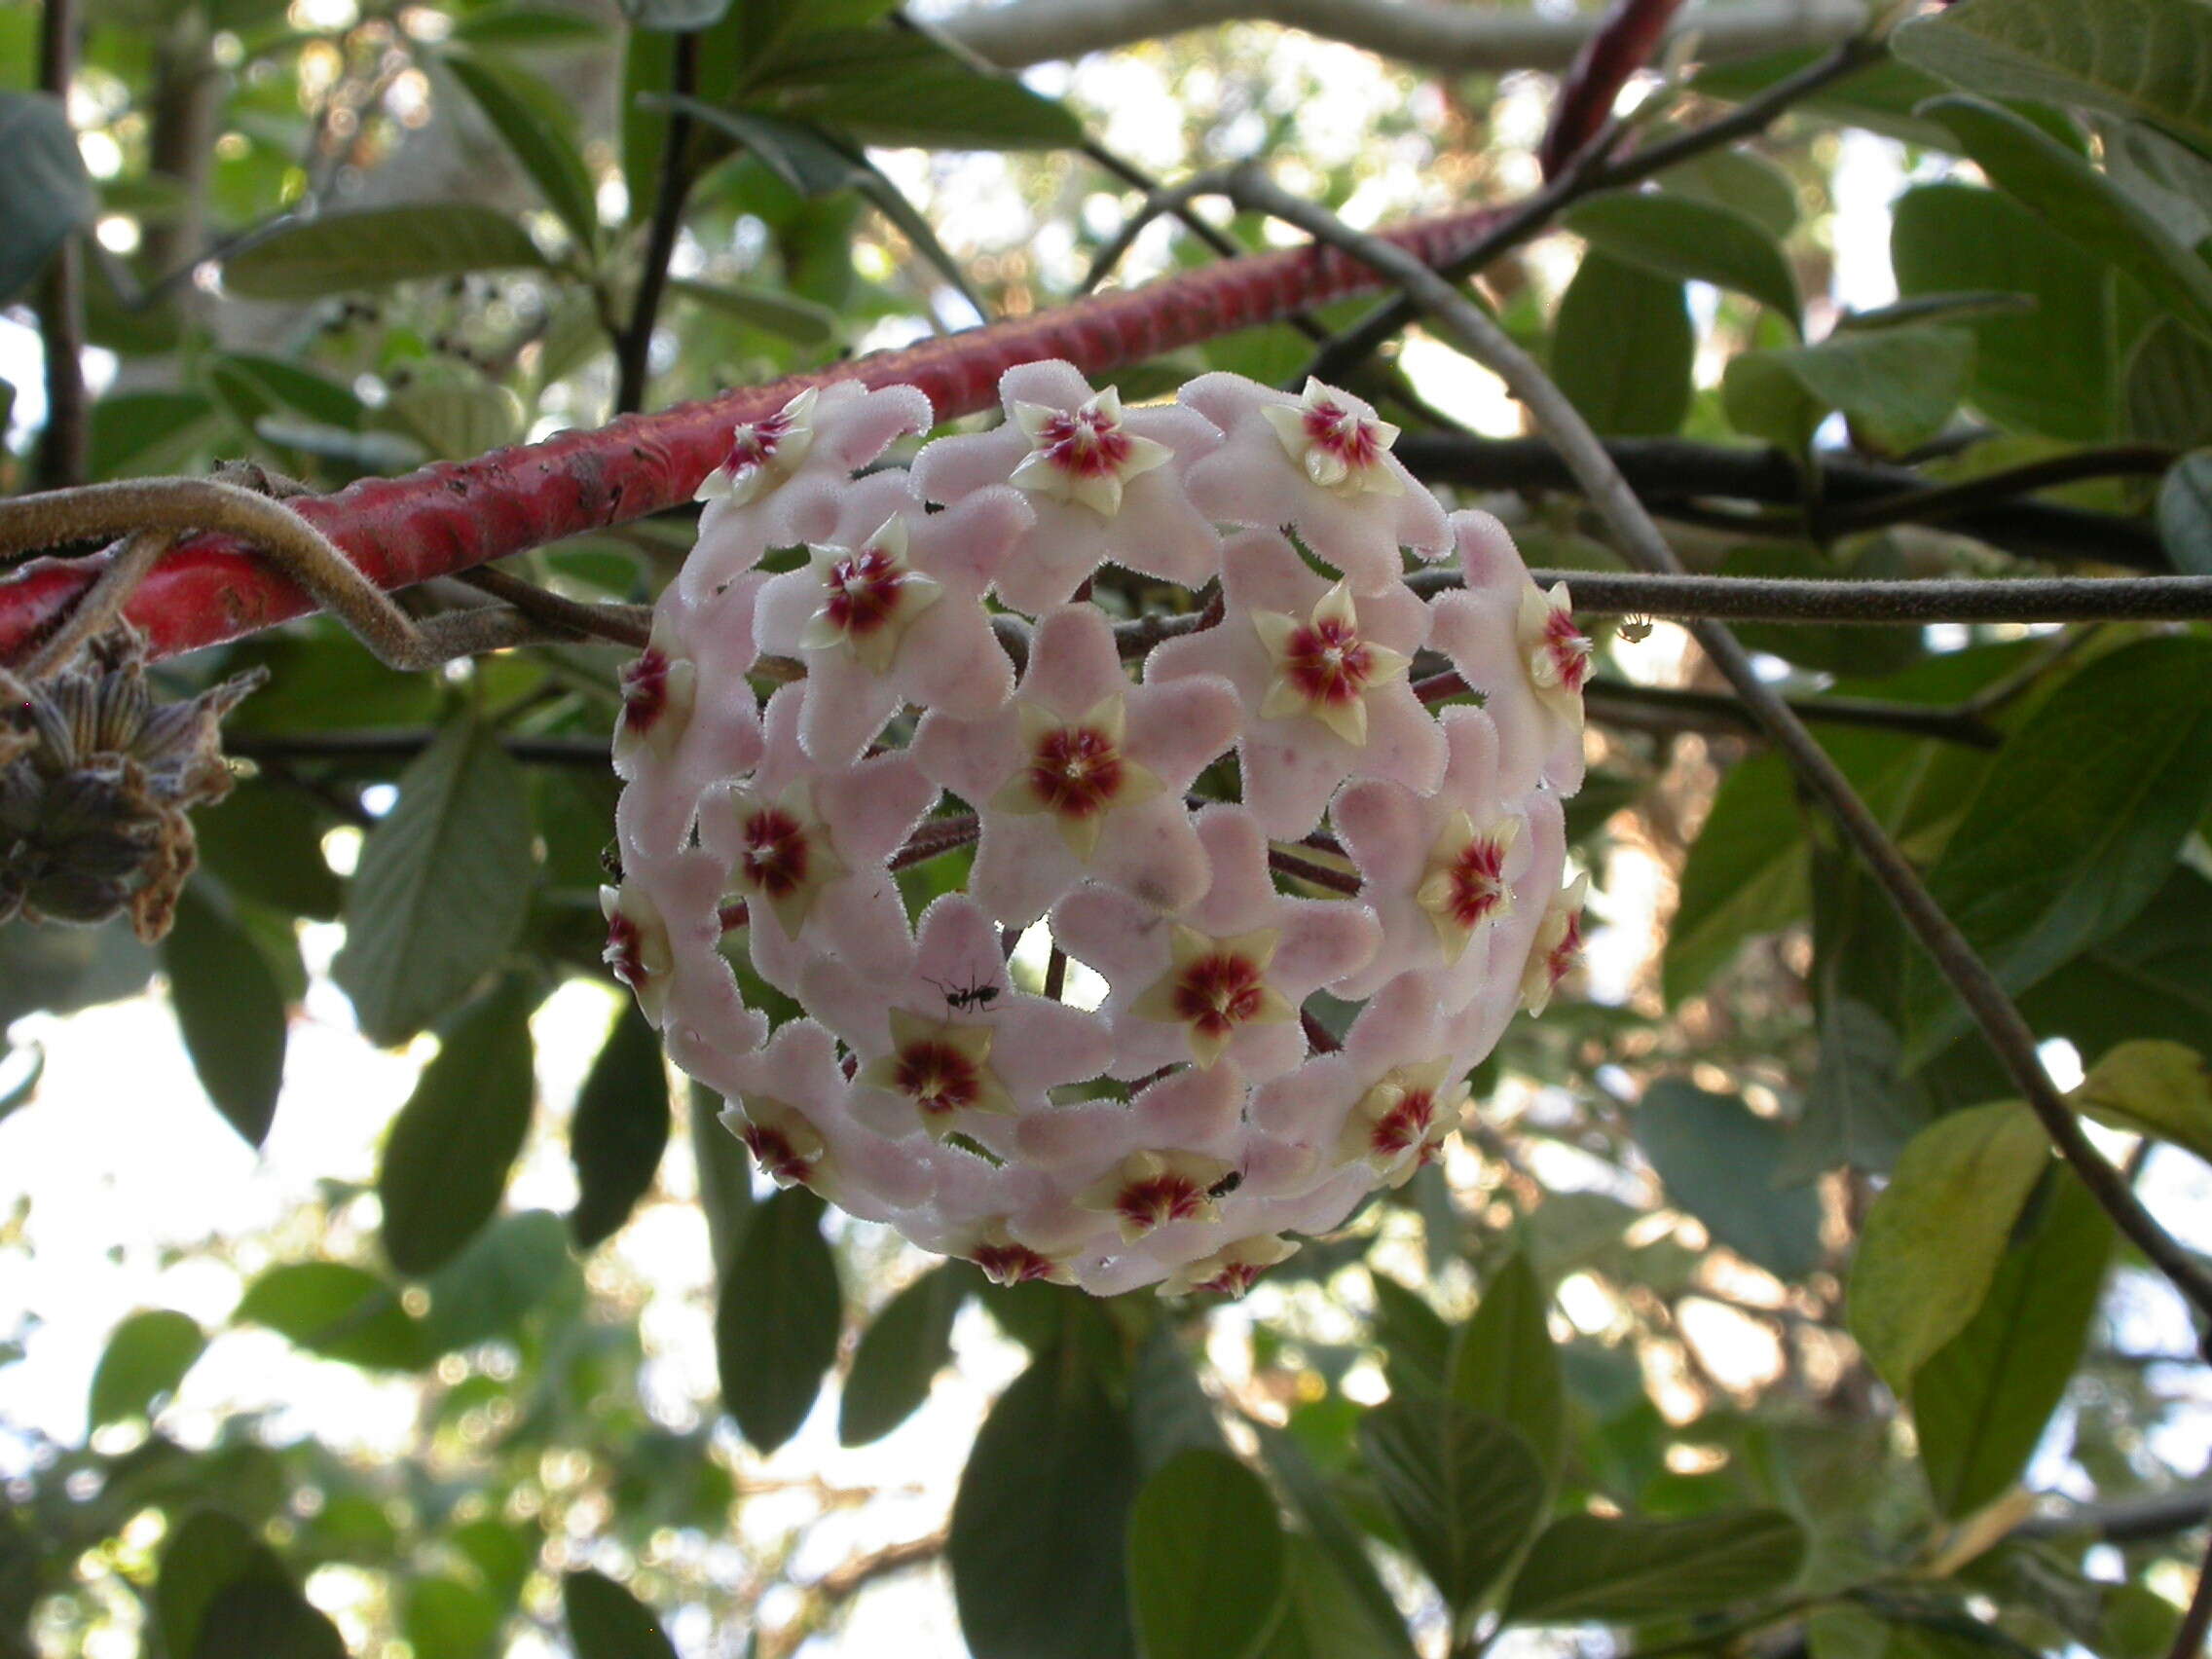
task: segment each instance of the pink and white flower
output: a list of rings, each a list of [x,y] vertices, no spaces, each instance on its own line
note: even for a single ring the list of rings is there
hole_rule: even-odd
[[[1295,840],[1317,827],[1335,791],[1348,776],[1390,779],[1419,793],[1434,790],[1446,759],[1443,733],[1407,684],[1406,666],[1427,637],[1428,608],[1399,581],[1360,598],[1309,571],[1285,540],[1271,532],[1253,532],[1233,538],[1223,550],[1224,615],[1216,626],[1161,643],[1146,661],[1148,682],[1171,682],[1189,674],[1220,677],[1234,686],[1246,714],[1238,746],[1245,803],[1271,837]]]
[[[1220,445],[1220,432],[1198,415],[1179,407],[1124,409],[1115,387],[1095,391],[1067,362],[1044,361],[1010,368],[999,383],[1007,423],[991,432],[943,438],[925,446],[913,464],[914,485],[929,501],[953,503],[983,488],[1010,483],[1028,498],[1037,519],[1000,571],[996,591],[1004,604],[1034,616],[1067,600],[1103,561],[1195,589],[1213,573],[1218,536],[1208,519],[1192,505],[1182,481],[1184,470]]]
[[[1050,612],[1039,625],[1013,707],[975,720],[933,710],[920,724],[911,752],[932,780],[977,805],[983,830],[971,889],[1003,924],[1026,927],[1081,878],[1094,876],[1167,910],[1183,907],[1204,892],[1207,868],[1182,796],[1204,766],[1229,748],[1237,726],[1235,693],[1218,679],[1199,676],[1172,685],[1132,685],[1122,666],[1110,625],[1094,607],[1068,607]]]
[[[1215,372],[1186,385],[1180,399],[1222,430],[1223,446],[1189,469],[1188,485],[1193,502],[1216,522],[1258,528],[1292,527],[1311,552],[1344,573],[1357,596],[1378,592],[1403,573],[1403,547],[1426,558],[1439,557],[1451,546],[1442,508],[1389,452],[1398,432],[1360,399],[1309,380],[1303,396],[1293,397],[1233,374]]]

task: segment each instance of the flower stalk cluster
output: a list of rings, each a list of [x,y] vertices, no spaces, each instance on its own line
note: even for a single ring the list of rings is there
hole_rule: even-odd
[[[1056,360],[1008,371],[999,427],[926,443],[908,467],[860,471],[935,417],[919,389],[831,385],[735,433],[706,487],[698,546],[661,601],[615,736],[623,884],[606,892],[609,959],[684,1068],[730,1102],[725,1119],[764,1170],[1004,1279],[1240,1294],[1257,1275],[1434,1156],[1467,1108],[1465,1079],[1520,1008],[1541,1009],[1578,954],[1581,886],[1566,884],[1562,799],[1581,783],[1581,689],[1589,656],[1560,591],[1539,592],[1494,518],[1447,511],[1391,454],[1396,431],[1355,397],[1314,383],[1296,398],[1227,374],[1201,376],[1170,405],[1135,408]],[[912,914],[896,877],[902,852],[968,809],[977,842],[965,883]],[[1089,586],[1109,563],[1200,618],[1132,656]],[[737,903],[751,969],[804,1012],[776,1029],[742,998],[720,920]],[[1408,675],[1420,650],[1439,652],[1477,699],[1432,711]],[[1321,830],[1350,869],[1311,898],[1287,848]],[[1465,585],[1429,599],[1407,584],[1409,564],[1455,558]],[[751,676],[761,655],[798,659],[807,671],[761,701]]]

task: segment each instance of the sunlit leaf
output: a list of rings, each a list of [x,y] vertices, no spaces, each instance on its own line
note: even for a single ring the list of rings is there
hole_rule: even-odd
[[[334,211],[280,227],[223,261],[225,290],[239,297],[263,300],[304,300],[406,281],[492,271],[544,268],[545,259],[526,231],[511,218],[489,207],[464,203],[418,203],[405,205]]]
[[[1682,283],[1595,250],[1586,255],[1561,300],[1554,325],[1550,364],[1553,378],[1594,429],[1604,435],[1662,435],[1676,432],[1690,408],[1695,342]]]
[[[894,1296],[864,1331],[840,1394],[839,1440],[848,1447],[869,1443],[895,1428],[925,1401],[939,1373],[951,1361],[952,1324],[971,1288],[968,1274],[954,1264],[943,1264],[928,1271]]]
[[[1574,1514],[1555,1523],[1537,1538],[1508,1599],[1504,1616],[1512,1623],[1551,1623],[1633,1619],[1719,1608],[1788,1586],[1804,1558],[1806,1539],[1797,1522],[1777,1510],[1738,1510],[1675,1521]]]
[[[205,1347],[206,1339],[197,1322],[184,1313],[168,1309],[153,1309],[130,1314],[112,1331],[92,1381],[87,1420],[93,1428],[128,1418],[150,1414],[157,1397],[172,1393]]]
[[[562,1585],[563,1605],[569,1633],[577,1659],[677,1659],[676,1651],[650,1611],[625,1588],[597,1570],[587,1568],[565,1573]]]
[[[1466,1616],[1510,1564],[1542,1518],[1546,1478],[1534,1453],[1518,1430],[1455,1399],[1394,1399],[1366,1414],[1358,1437],[1370,1472],[1414,1555],[1456,1616]]]
[[[2212,1069],[2198,1051],[2172,1041],[2141,1040],[2120,1044],[2100,1056],[2069,1097],[2077,1108],[2109,1124],[2178,1144],[2212,1162]]]
[[[1284,1538],[1272,1495],[1240,1460],[1223,1451],[1186,1450],[1167,1461],[1139,1491],[1129,1518],[1129,1581],[1137,1632],[1146,1659],[1249,1659],[1258,1653],[1284,1606]]]

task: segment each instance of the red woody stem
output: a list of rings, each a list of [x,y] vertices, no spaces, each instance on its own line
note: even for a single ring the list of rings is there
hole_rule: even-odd
[[[732,425],[770,415],[805,387],[854,379],[870,386],[915,384],[929,395],[940,419],[973,413],[995,404],[1000,374],[1017,363],[1058,356],[1092,376],[1383,285],[1372,268],[1333,248],[1309,246],[1231,260],[1161,281],[772,383],[458,462],[440,462],[397,478],[365,479],[330,496],[299,498],[290,502],[381,587],[394,590],[685,502],[723,455]],[[202,535],[183,542],[139,585],[125,614],[146,634],[156,658],[221,643],[309,612],[313,601],[230,538]],[[104,556],[32,562],[0,585],[0,661],[13,660],[54,629],[106,563]],[[1387,236],[1426,264],[1441,267],[1477,242],[1501,210],[1481,208],[1406,223]]]

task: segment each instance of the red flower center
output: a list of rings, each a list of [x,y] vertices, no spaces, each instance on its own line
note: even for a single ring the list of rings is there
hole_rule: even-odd
[[[1407,1092],[1394,1107],[1376,1121],[1370,1132],[1371,1146],[1379,1153],[1394,1156],[1423,1142],[1435,1117],[1435,1098],[1432,1090],[1420,1089]],[[1423,1162],[1431,1155],[1424,1150]]]
[[[1221,1036],[1261,1013],[1265,988],[1261,973],[1249,958],[1230,952],[1216,951],[1192,961],[1175,979],[1174,1006],[1179,1018],[1205,1036]]]
[[[764,1172],[782,1184],[804,1183],[812,1174],[812,1161],[797,1153],[782,1130],[748,1122],[740,1133],[740,1139],[756,1160]]]
[[[1029,766],[1029,780],[1039,799],[1051,811],[1062,816],[1082,818],[1105,809],[1120,792],[1124,768],[1115,741],[1091,727],[1068,726],[1047,733],[1039,740]]]
[[[1257,1264],[1235,1262],[1226,1266],[1212,1277],[1194,1287],[1200,1291],[1240,1298],[1247,1292],[1265,1270]]]
[[[1010,1285],[1046,1277],[1052,1272],[1055,1264],[1048,1257],[1017,1243],[985,1243],[976,1249],[972,1259],[987,1277],[999,1284]]]
[[[1347,704],[1360,697],[1374,669],[1371,650],[1350,623],[1333,618],[1301,625],[1290,637],[1284,650],[1283,675],[1310,702],[1332,705]]]
[[[737,866],[737,875],[751,889],[773,899],[797,890],[808,876],[809,855],[805,829],[792,814],[775,807],[762,807],[744,821],[741,833],[742,849]]]
[[[827,573],[828,596],[824,611],[833,627],[850,636],[866,635],[885,623],[895,610],[905,574],[895,555],[880,548],[868,547],[836,559]]]
[[[1555,668],[1560,685],[1568,692],[1580,694],[1588,679],[1591,666],[1592,643],[1574,624],[1568,611],[1553,608],[1546,619],[1542,645]]]
[[[1332,400],[1324,400],[1307,408],[1304,413],[1304,429],[1310,444],[1342,461],[1349,469],[1358,470],[1377,464],[1383,452],[1375,424]]]
[[[1168,1173],[1125,1184],[1116,1199],[1116,1212],[1135,1226],[1148,1229],[1177,1220],[1187,1219],[1200,1213],[1207,1197],[1205,1190],[1186,1176]]]
[[[1583,943],[1583,916],[1577,911],[1567,917],[1561,939],[1546,954],[1545,965],[1550,984],[1556,987],[1571,970],[1581,955]]]
[[[786,418],[780,413],[757,423],[740,424],[735,426],[722,467],[733,475],[759,465],[772,459],[789,428]]]
[[[619,682],[623,702],[623,724],[628,731],[642,735],[655,724],[667,708],[670,660],[659,647],[647,646],[641,655],[619,671]]]
[[[1506,849],[1495,837],[1477,835],[1455,857],[1449,870],[1449,915],[1461,927],[1471,929],[1494,912],[1508,896],[1501,870]]]
[[[950,1045],[925,1041],[908,1046],[898,1056],[895,1079],[899,1089],[913,1100],[926,1119],[946,1116],[976,1102],[981,1091],[977,1067],[970,1057]]]
[[[1115,475],[1129,457],[1131,443],[1117,422],[1098,410],[1081,410],[1070,413],[1057,413],[1046,422],[1036,440],[1037,449],[1051,464],[1080,479]]]
[[[630,916],[618,909],[608,918],[607,940],[602,959],[619,981],[633,990],[638,989],[648,977],[643,961],[643,942],[641,930]]]

